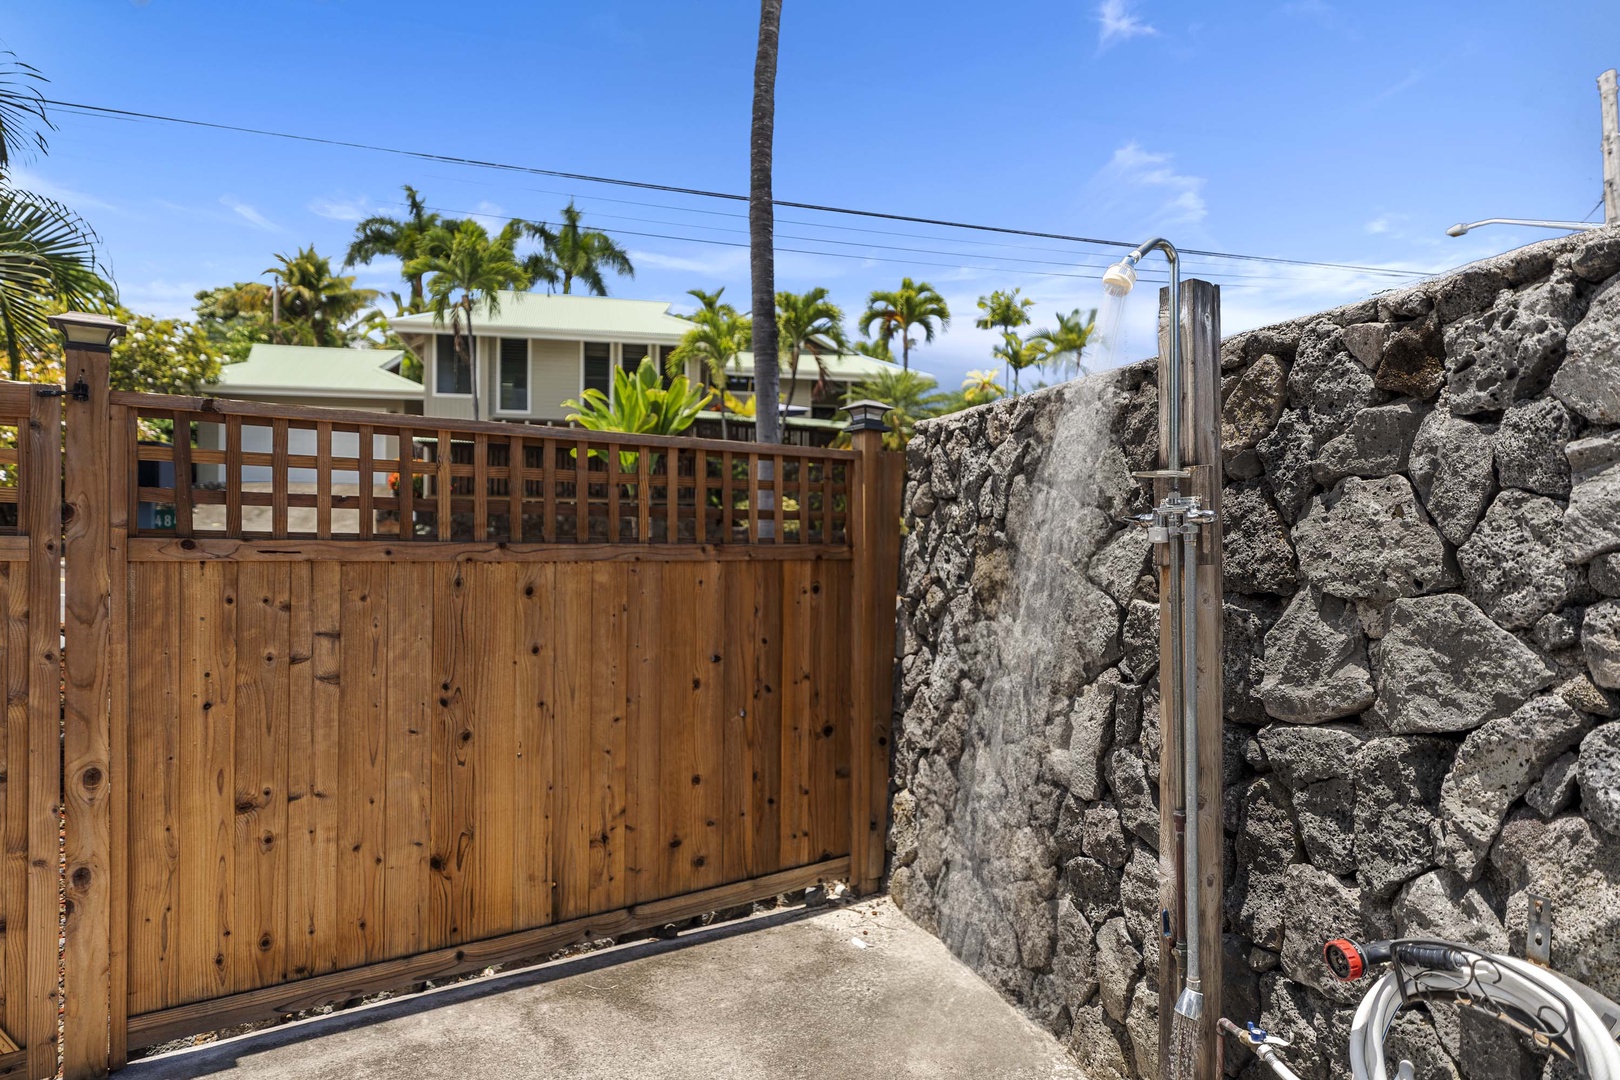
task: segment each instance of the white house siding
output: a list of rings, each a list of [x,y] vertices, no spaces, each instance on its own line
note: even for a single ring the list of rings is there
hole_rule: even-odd
[[[562,419],[568,411],[560,405],[564,400],[577,399],[582,391],[581,346],[577,341],[534,340],[531,344],[531,415],[541,419]]]

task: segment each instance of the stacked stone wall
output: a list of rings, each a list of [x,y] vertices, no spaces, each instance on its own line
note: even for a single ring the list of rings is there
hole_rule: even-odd
[[[1332,982],[1318,956],[1327,937],[1441,936],[1521,952],[1529,892],[1553,901],[1553,965],[1620,999],[1620,306],[1620,229],[1538,244],[1400,292],[1225,340],[1222,351],[1225,479],[1226,1013],[1287,1034],[1305,1080],[1348,1075],[1344,1045],[1358,991]],[[894,899],[1074,1050],[1095,1080],[1156,1075],[1158,808],[1157,600],[1144,537],[1120,519],[1147,506],[1127,472],[1152,466],[1156,450],[1156,367],[1150,362],[920,425],[909,449],[890,870]],[[1078,655],[1073,678],[1043,685],[1038,724],[1003,725],[986,679],[1009,668],[991,633],[1019,580],[1045,582],[1072,610],[1049,648]],[[1060,560],[1032,578],[1031,506],[1041,499],[1063,414],[1085,394],[1115,453],[1096,457],[1088,502]],[[1395,1036],[1422,1075],[1520,1076],[1541,1067],[1511,1039],[1453,1009],[1403,1017]],[[1227,1056],[1233,1075],[1256,1065],[1240,1050]],[[981,793],[994,755],[995,798]]]

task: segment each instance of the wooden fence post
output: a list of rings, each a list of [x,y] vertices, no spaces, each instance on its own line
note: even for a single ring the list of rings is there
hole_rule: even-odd
[[[851,813],[851,887],[858,895],[874,891],[881,882],[885,860],[892,719],[892,687],[904,456],[883,450],[882,437],[888,429],[881,420],[887,406],[861,402],[850,406],[852,447],[860,455],[847,486],[849,493],[848,538],[853,554],[853,620],[851,631],[853,694]]]
[[[1223,685],[1223,593],[1222,526],[1219,517],[1202,530],[1196,574],[1196,696],[1200,726],[1198,736],[1199,791],[1187,797],[1188,814],[1199,814],[1198,849],[1200,876],[1198,891],[1200,965],[1204,1005],[1199,1034],[1200,1057],[1194,1075],[1199,1080],[1218,1080],[1215,1021],[1222,1015],[1223,825],[1222,809]],[[1181,328],[1184,466],[1193,473],[1189,487],[1207,509],[1220,512],[1222,485],[1219,287],[1201,279],[1181,282]],[[1159,969],[1161,1073],[1168,1075],[1170,1019],[1181,987],[1179,965],[1173,951],[1161,943]],[[1161,851],[1175,851],[1175,833],[1170,813],[1180,781],[1178,768],[1162,767],[1161,772]],[[1170,716],[1170,694],[1161,694],[1161,763],[1178,761],[1181,718]],[[1160,290],[1160,392],[1167,385],[1168,290]],[[1170,911],[1178,911],[1182,902],[1173,881],[1161,882],[1161,900]],[[1167,599],[1174,584],[1168,581],[1166,560],[1160,559],[1161,621],[1167,618]],[[1161,673],[1178,663],[1161,641]],[[1159,467],[1165,467],[1166,429],[1161,412]],[[1156,500],[1165,494],[1164,480],[1157,482]]]
[[[125,331],[123,325],[105,316],[71,313],[50,320],[66,336],[66,435],[63,465],[65,517],[63,547],[66,565],[63,684],[63,729],[66,874],[64,1076],[68,1080],[107,1074],[110,1066],[110,1027],[115,1007],[121,1016],[124,1002],[113,1002],[113,809],[123,785],[113,765],[110,660],[112,574],[110,565],[112,465],[109,369],[111,340]]]

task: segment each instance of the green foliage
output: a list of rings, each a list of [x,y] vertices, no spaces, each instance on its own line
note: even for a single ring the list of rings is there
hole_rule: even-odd
[[[91,304],[88,309],[109,316],[125,324],[127,333],[113,342],[109,363],[112,389],[168,394],[191,394],[218,382],[223,358],[199,325],[192,322],[137,314],[117,305]],[[27,352],[23,365],[23,381],[61,384],[66,361],[59,336]],[[47,314],[59,314],[71,306],[54,300],[47,305]],[[84,310],[84,306],[72,305],[75,309]]]
[[[47,145],[43,129],[53,127],[48,118],[43,97],[36,85],[48,81],[32,66],[17,60],[13,51],[0,51],[0,180],[11,170],[14,161],[26,152],[46,153]]]
[[[1015,394],[1019,392],[1019,377],[1022,371],[1040,362],[1042,355],[1042,348],[1032,340],[1023,340],[1014,332],[1004,331],[1002,343],[992,350],[992,355],[1004,363],[1013,374],[1013,388]]]
[[[604,232],[581,227],[582,213],[572,201],[561,212],[562,224],[554,230],[546,223],[525,222],[523,226],[525,233],[540,242],[542,251],[525,259],[524,267],[532,281],[561,289],[562,293],[569,294],[577,279],[590,295],[608,296],[604,270],[634,278],[634,268],[626,252]]]
[[[995,381],[995,372],[991,370],[970,370],[962,383],[961,392],[965,401],[971,405],[976,405],[995,400],[1005,395],[1005,388]]]
[[[891,406],[884,421],[892,430],[883,437],[884,445],[890,449],[902,449],[910,439],[917,421],[953,410],[953,398],[939,392],[937,381],[930,377],[904,370],[897,372],[885,372],[852,387],[845,396],[846,403],[862,400],[880,401]]]
[[[115,290],[100,274],[95,252],[96,237],[87,224],[69,209],[54,200],[0,185],[0,325],[13,379],[21,379],[24,354],[53,346],[58,336],[45,320],[52,311],[67,308],[90,308],[113,299]]]
[[[565,419],[589,430],[667,436],[679,435],[692,425],[699,413],[714,396],[713,392],[693,384],[683,376],[676,376],[665,385],[652,359],[643,359],[633,376],[618,368],[614,368],[612,397],[594,388],[585,390],[580,399],[564,401],[562,407],[573,410]],[[621,468],[631,472],[638,466],[635,452],[620,452]]]
[[[245,359],[253,343],[264,343],[332,347],[350,346],[370,329],[364,314],[380,295],[376,290],[355,288],[355,277],[333,273],[331,262],[311,245],[290,255],[279,253],[274,256],[276,264],[263,272],[278,277],[280,286],[259,282],[240,282],[195,293],[197,317],[212,345],[232,361]],[[273,289],[280,287],[280,322],[273,322],[275,303]]]
[[[423,275],[403,273],[403,267],[429,252],[427,248],[428,237],[445,223],[439,214],[428,212],[419,193],[411,185],[403,185],[408,213],[404,220],[380,215],[369,217],[359,222],[345,259],[345,267],[361,264],[369,264],[378,257],[389,256],[399,259],[402,267],[402,274],[409,285],[409,302],[402,306],[402,313],[415,314],[426,310]]]
[[[696,361],[700,364],[710,385],[724,390],[729,369],[751,342],[752,325],[749,316],[739,314],[733,306],[720,300],[725,288],[721,288],[710,293],[695,289],[688,292],[699,301],[700,308],[689,317],[693,324],[668,360],[670,374],[682,373],[689,362]],[[721,408],[722,435],[725,435],[726,409]]]
[[[898,333],[902,347],[902,367],[909,372],[909,350],[915,342],[909,335],[913,327],[921,328],[926,342],[933,342],[936,331],[948,329],[951,316],[945,299],[927,282],[918,283],[905,276],[899,289],[890,291],[874,291],[869,294],[868,305],[860,320],[859,329],[863,336],[870,337],[875,325],[879,338],[887,344]]]
[[[789,361],[790,375],[786,401],[792,404],[796,393],[801,355],[807,351],[817,366],[817,386],[825,385],[828,375],[823,356],[839,354],[848,347],[843,325],[843,310],[828,299],[829,289],[817,287],[801,294],[781,290],[775,295],[778,327],[778,345],[781,355]]]
[[[1055,313],[1057,327],[1050,329],[1041,329],[1030,335],[1029,342],[1037,348],[1039,354],[1037,362],[1060,381],[1088,371],[1081,360],[1082,353],[1095,332],[1097,310],[1093,309],[1084,318],[1078,308],[1067,314]]]
[[[1031,298],[1020,298],[1020,288],[1015,288],[1009,292],[997,290],[978,299],[977,306],[983,314],[974,322],[978,329],[1001,329],[1004,333],[1031,322],[1029,310],[1036,302]]]

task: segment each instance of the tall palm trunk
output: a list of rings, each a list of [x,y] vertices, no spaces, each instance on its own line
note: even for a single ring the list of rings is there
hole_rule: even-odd
[[[791,351],[790,358],[790,373],[789,388],[786,397],[786,403],[790,411],[795,399],[797,387],[800,357],[800,351],[796,348]]]
[[[774,126],[774,90],[777,67],[782,0],[762,0],[756,59],[750,152],[750,194],[749,207],[752,304],[752,345],[754,360],[757,441],[772,444],[782,443],[781,422],[778,406],[780,383],[774,278],[772,165]]]
[[[902,348],[903,370],[909,373],[909,348],[910,344],[909,335],[909,327],[903,324],[901,330],[902,336]]]
[[[468,361],[472,392],[472,402],[475,421],[481,419],[479,374],[476,350],[476,341],[473,335],[472,306],[471,297],[469,293],[463,300],[465,314],[467,347],[466,354]]]

